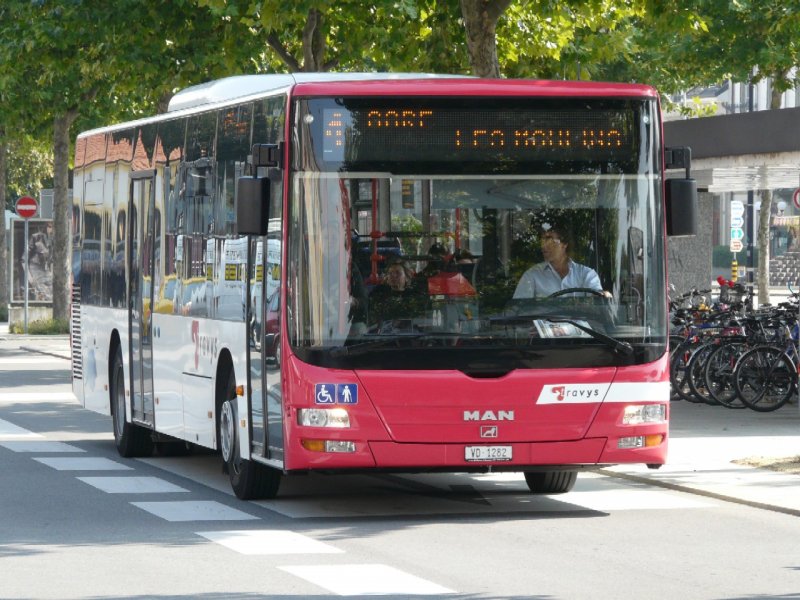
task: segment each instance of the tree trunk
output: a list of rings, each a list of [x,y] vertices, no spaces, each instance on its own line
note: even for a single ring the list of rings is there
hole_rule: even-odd
[[[460,0],[461,10],[465,28],[468,51],[473,74],[479,77],[494,78],[501,77],[496,44],[496,27],[498,19],[510,4],[512,0]]]
[[[324,15],[317,9],[313,8],[309,10],[307,20],[303,32],[302,41],[304,60],[303,67],[303,71],[308,72],[318,72],[323,70],[323,60],[325,49],[325,40],[323,34]]]
[[[759,226],[757,234],[757,245],[759,253],[756,282],[758,289],[758,304],[769,304],[770,254],[770,241],[769,237],[773,194],[771,189],[760,190],[761,204],[759,215]],[[776,110],[780,109],[782,94],[773,83],[770,99],[770,110]],[[781,73],[775,76],[780,77]]]
[[[54,239],[53,262],[53,319],[69,321],[69,312],[71,281],[71,220],[72,212],[69,194],[69,166],[70,128],[77,116],[77,111],[70,111],[54,118]]]
[[[8,263],[6,248],[5,209],[6,209],[6,168],[7,142],[4,130],[0,127],[0,306],[6,307],[9,302],[8,275],[7,267]]]

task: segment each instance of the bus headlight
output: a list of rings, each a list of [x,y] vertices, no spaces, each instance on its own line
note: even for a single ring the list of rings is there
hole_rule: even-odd
[[[342,408],[334,408],[328,409],[316,408],[298,409],[298,424],[302,426],[338,428],[350,428],[349,416],[346,410]]]
[[[635,425],[649,423],[656,423],[665,422],[666,418],[666,404],[645,404],[643,405],[633,405],[625,407],[622,422],[623,425]]]

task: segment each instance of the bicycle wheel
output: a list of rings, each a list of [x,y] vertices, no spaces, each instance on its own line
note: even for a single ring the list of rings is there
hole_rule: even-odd
[[[719,403],[728,408],[739,409],[747,407],[739,397],[735,386],[734,375],[734,368],[739,358],[750,347],[744,342],[731,342],[724,343],[713,351],[706,362],[704,377],[709,396]]]
[[[711,341],[705,343],[698,347],[692,355],[688,364],[686,376],[689,384],[689,392],[695,396],[700,402],[704,402],[711,405],[718,405],[718,402],[712,398],[708,392],[704,375],[707,362],[712,352],[719,347],[719,341]]]
[[[740,359],[735,368],[735,385],[740,398],[749,408],[759,412],[768,412],[776,410],[785,405],[793,393],[795,388],[796,370],[794,364],[781,348],[769,346],[761,346],[746,352]]]
[[[694,351],[699,345],[696,341],[690,340],[686,340],[673,352],[670,368],[670,378],[672,393],[678,397],[672,399],[683,399],[695,403],[702,402],[692,394],[689,385],[687,377],[688,369],[688,364]]]

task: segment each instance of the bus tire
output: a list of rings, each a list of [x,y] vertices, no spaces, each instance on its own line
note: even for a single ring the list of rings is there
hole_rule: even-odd
[[[110,404],[115,444],[120,455],[125,458],[151,456],[154,445],[151,432],[147,429],[126,420],[125,382],[121,348],[118,345],[111,371]]]
[[[577,471],[547,471],[545,472],[528,472],[524,473],[525,480],[531,492],[535,494],[559,494],[569,492],[575,485],[577,478]]]
[[[226,469],[229,475],[231,486],[237,498],[244,500],[261,499],[270,499],[276,496],[279,488],[281,475],[279,471],[241,457],[239,447],[236,406],[235,379],[232,369],[229,373],[225,396],[220,410],[218,427],[220,442],[220,449]]]

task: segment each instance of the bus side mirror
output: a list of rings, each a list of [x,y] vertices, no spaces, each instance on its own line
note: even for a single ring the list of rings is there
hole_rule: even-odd
[[[267,234],[269,201],[270,197],[270,180],[266,177],[240,177],[237,182],[237,205],[236,209],[237,225],[237,234],[242,235],[257,235],[262,236]]]
[[[666,179],[666,227],[668,236],[691,236],[697,234],[697,188],[695,179]]]
[[[685,168],[685,178],[666,179],[665,183],[666,203],[666,228],[668,236],[691,236],[697,234],[697,188],[696,181],[690,176],[691,162],[691,149],[687,147],[665,148],[664,156],[665,162],[665,169]]]

